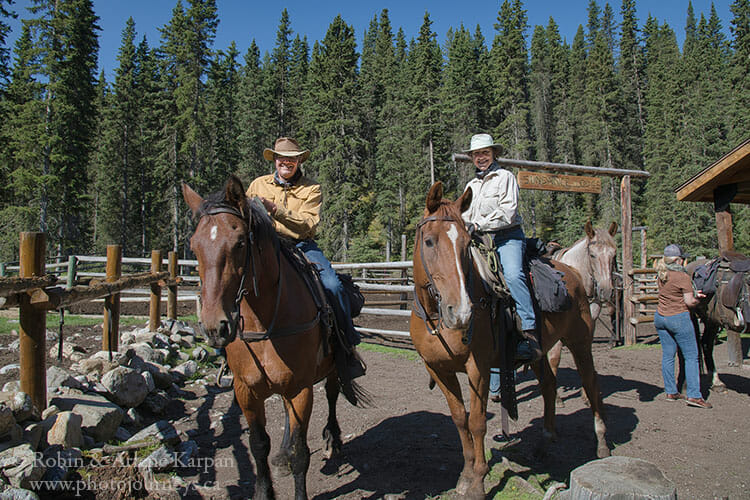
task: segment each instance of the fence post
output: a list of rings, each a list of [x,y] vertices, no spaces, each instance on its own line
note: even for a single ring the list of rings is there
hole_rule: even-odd
[[[626,175],[622,177],[621,186],[621,192],[622,258],[623,289],[624,345],[631,345],[635,344],[637,340],[636,331],[636,325],[631,322],[634,317],[634,305],[631,299],[633,295],[634,278],[632,274],[632,224],[631,193],[630,176]]]
[[[0,262],[0,277],[5,277],[7,274],[6,268],[6,264],[4,262]]]
[[[171,250],[168,254],[168,269],[170,276],[170,285],[168,286],[167,319],[176,320],[177,318],[177,285],[176,281],[178,274],[178,262],[177,253]]]
[[[119,348],[119,327],[120,305],[120,294],[118,293],[105,297],[104,304],[102,350],[110,352],[116,352]],[[107,245],[107,252],[106,273],[105,282],[113,282],[119,279],[122,273],[122,247],[119,245]]]
[[[77,269],[77,259],[74,255],[70,255],[68,262],[67,279],[66,288],[69,290],[74,286]]]
[[[161,288],[158,283],[152,283],[150,286],[151,290],[150,299],[149,322],[149,330],[153,332],[157,330],[160,325],[160,310]],[[161,267],[162,259],[160,250],[152,250],[151,265],[151,273],[154,274],[161,272]]]
[[[35,407],[40,411],[47,408],[46,381],[46,310],[40,310],[31,305],[29,294],[20,294],[19,305],[19,327],[20,387],[23,392],[29,394]],[[45,261],[46,237],[44,233],[38,232],[21,232],[20,237],[20,262],[19,277],[26,278],[45,275]]]

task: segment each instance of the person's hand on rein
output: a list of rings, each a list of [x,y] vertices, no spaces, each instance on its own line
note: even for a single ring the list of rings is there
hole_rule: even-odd
[[[277,208],[275,204],[269,200],[263,197],[261,197],[261,201],[264,206],[270,215],[273,216],[275,213]]]

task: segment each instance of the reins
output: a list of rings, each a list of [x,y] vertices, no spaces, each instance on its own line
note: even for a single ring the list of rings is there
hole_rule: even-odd
[[[458,221],[453,217],[432,215],[433,216],[424,217],[417,223],[417,233],[416,238],[419,246],[420,258],[424,270],[428,280],[428,284],[426,288],[430,296],[436,302],[437,308],[437,317],[434,315],[428,315],[423,305],[420,301],[417,293],[414,294],[414,311],[417,316],[424,321],[428,331],[431,335],[437,335],[439,331],[443,326],[442,308],[441,306],[442,298],[439,291],[436,286],[434,280],[424,257],[423,244],[421,240],[422,228],[426,223],[439,221],[446,222],[452,222],[456,224],[463,223]],[[469,326],[462,337],[462,343],[467,344],[471,343],[473,320],[473,314]],[[473,298],[471,294],[473,278],[473,273],[470,272],[468,277],[469,297],[472,303],[474,302]]]
[[[259,297],[256,271],[255,255],[253,251],[254,243],[253,232],[250,222],[241,211],[230,205],[218,204],[212,206],[204,207],[200,215],[214,215],[225,213],[232,215],[244,221],[248,227],[245,257],[245,263],[234,303],[234,308],[231,314],[232,327],[243,341],[250,342],[269,339],[275,337],[294,335],[310,329],[317,325],[320,320],[321,311],[318,307],[315,318],[305,324],[276,328],[276,324],[279,313],[282,287],[283,268],[281,264],[281,252],[277,249],[276,256],[277,260],[278,274],[276,285],[277,291],[271,322],[265,331],[244,331],[244,319],[241,313],[241,304],[248,292],[245,283],[249,267],[251,271],[254,296]]]

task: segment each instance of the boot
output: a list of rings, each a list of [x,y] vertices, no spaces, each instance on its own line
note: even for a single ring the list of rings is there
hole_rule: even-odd
[[[359,377],[365,375],[367,367],[363,359],[359,355],[355,347],[353,345],[350,352],[347,355],[347,366],[349,375],[352,380]]]
[[[526,363],[533,363],[539,360],[543,355],[535,330],[524,330],[522,333],[522,339],[518,344],[516,348],[516,355],[515,357],[516,361]]]

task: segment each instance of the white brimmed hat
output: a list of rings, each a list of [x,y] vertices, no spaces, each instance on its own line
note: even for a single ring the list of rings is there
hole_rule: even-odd
[[[462,150],[465,153],[469,153],[477,150],[486,148],[491,147],[497,151],[501,150],[503,146],[500,144],[494,142],[493,138],[490,134],[483,133],[479,134],[476,134],[471,137],[470,145],[469,149]]]

